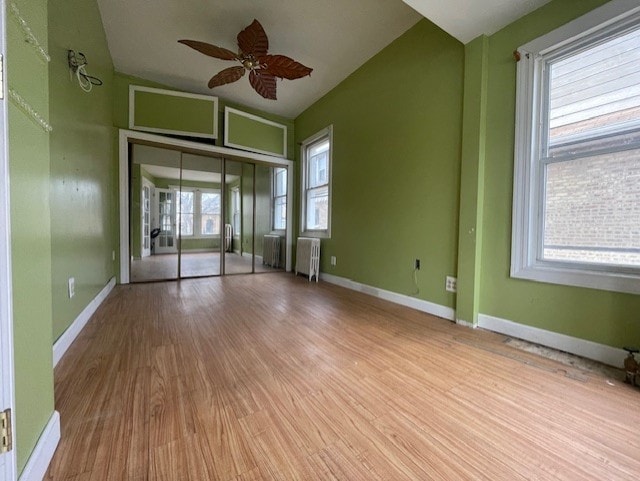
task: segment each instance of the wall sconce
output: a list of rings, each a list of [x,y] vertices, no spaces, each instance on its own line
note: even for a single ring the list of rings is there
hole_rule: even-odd
[[[84,54],[80,52],[76,52],[72,50],[68,50],[68,62],[70,70],[77,78],[81,89],[86,92],[90,92],[94,86],[100,86],[104,83],[98,78],[87,74],[86,70],[86,66],[88,63]]]

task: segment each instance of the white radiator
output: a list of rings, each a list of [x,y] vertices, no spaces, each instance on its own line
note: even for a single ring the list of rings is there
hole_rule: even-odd
[[[225,224],[224,227],[224,251],[229,253],[232,249],[232,225],[230,224]]]
[[[314,275],[316,282],[318,282],[319,274],[320,244],[320,239],[299,237],[297,240],[296,257],[296,265],[295,274],[302,273],[309,276],[310,281]]]
[[[263,264],[276,268],[280,267],[280,241],[281,237],[277,235],[264,235],[263,240]]]

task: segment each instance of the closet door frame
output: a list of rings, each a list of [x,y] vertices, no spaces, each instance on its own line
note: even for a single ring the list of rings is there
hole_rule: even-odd
[[[279,157],[262,154],[241,151],[234,149],[203,144],[192,141],[168,138],[160,135],[121,129],[119,133],[119,187],[120,215],[119,284],[126,284],[130,283],[129,210],[129,161],[131,144],[143,144],[203,155],[214,155],[222,157],[226,160],[231,160],[251,163],[255,165],[261,164],[277,167],[284,167],[288,168],[287,183],[287,193],[286,266],[286,271],[290,272],[292,268],[293,222],[294,192],[295,162]]]

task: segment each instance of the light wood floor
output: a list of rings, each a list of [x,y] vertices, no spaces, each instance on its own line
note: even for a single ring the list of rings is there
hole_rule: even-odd
[[[56,407],[61,413],[63,435],[46,479],[83,481],[104,480],[238,480],[494,480],[637,480],[640,469],[640,390],[508,347],[501,336],[473,330],[361,294],[287,274],[253,275],[116,287],[55,370]]]
[[[130,282],[143,282],[176,279],[178,275],[178,254],[158,254],[131,261],[130,268]],[[180,274],[182,278],[206,276],[219,276],[221,272],[220,252],[183,252],[180,259],[181,265]],[[225,253],[225,274],[243,274],[252,272],[252,258],[233,253]],[[255,266],[255,273],[270,272],[281,270],[262,264],[261,260],[256,259]]]

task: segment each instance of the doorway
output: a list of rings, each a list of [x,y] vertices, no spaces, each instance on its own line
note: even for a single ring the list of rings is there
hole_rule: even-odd
[[[126,188],[127,200],[128,260],[125,273],[121,258],[121,277],[128,282],[144,282],[208,276],[263,273],[290,269],[291,225],[286,201],[290,186],[286,174],[292,166],[290,161],[255,154],[266,159],[253,159],[247,152],[240,155],[230,149],[198,145],[198,151],[190,144],[188,149],[160,143],[152,145],[128,142],[126,167],[128,182]],[[121,196],[122,200],[123,175],[121,170]],[[149,135],[126,131],[126,134]],[[232,159],[230,151],[237,155]]]

